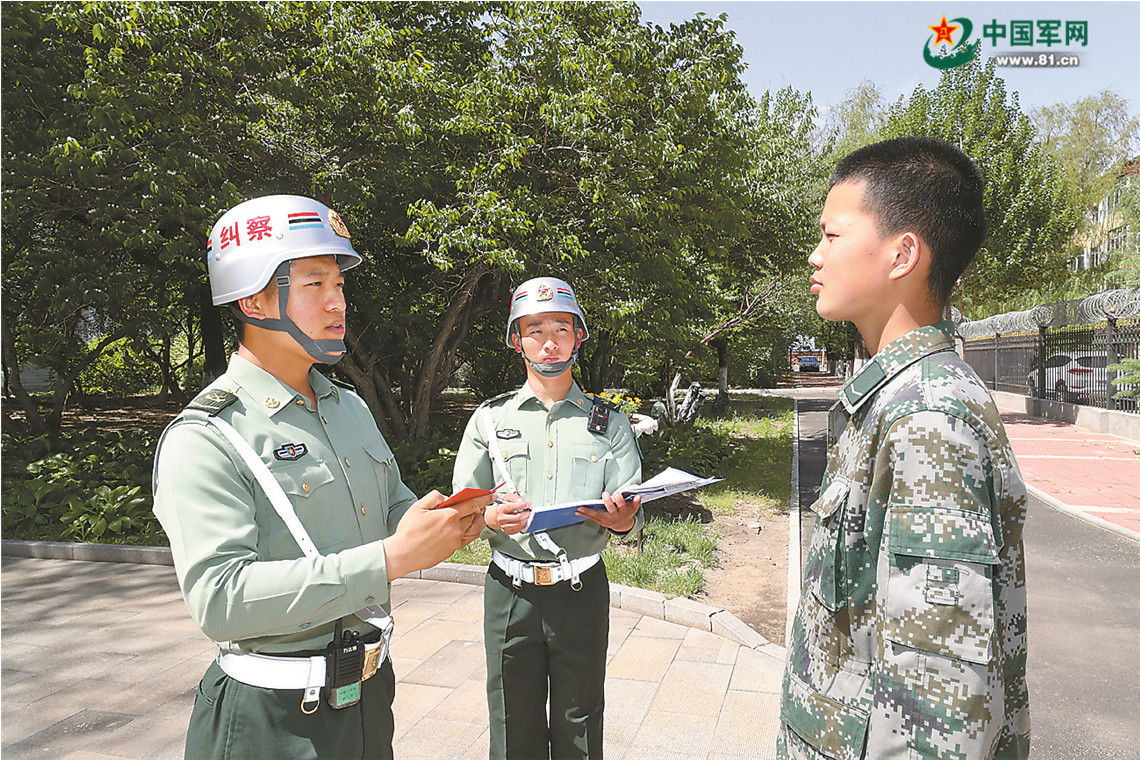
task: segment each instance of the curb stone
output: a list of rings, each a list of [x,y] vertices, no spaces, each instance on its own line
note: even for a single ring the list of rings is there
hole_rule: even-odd
[[[727,611],[683,597],[669,598],[658,592],[616,584],[610,584],[611,607],[713,633],[741,646],[763,652],[779,659],[785,658],[786,649],[769,641]],[[174,566],[169,547],[130,546],[107,544],[4,540],[0,544],[0,556],[27,558]],[[483,586],[486,567],[445,562],[431,568],[414,572],[405,577],[426,580],[451,582]]]

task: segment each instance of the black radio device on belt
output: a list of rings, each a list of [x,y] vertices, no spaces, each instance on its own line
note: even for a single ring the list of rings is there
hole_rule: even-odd
[[[329,644],[326,655],[327,689],[328,702],[333,709],[341,709],[358,703],[360,699],[362,674],[365,657],[365,646],[357,632],[351,630],[342,632],[342,622],[337,620],[333,641]]]

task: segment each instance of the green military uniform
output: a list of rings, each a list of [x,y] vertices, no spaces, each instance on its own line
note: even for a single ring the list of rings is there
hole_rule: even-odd
[[[492,758],[601,757],[605,658],[608,639],[609,590],[601,562],[582,573],[580,591],[567,580],[550,586],[516,585],[503,569],[492,563],[486,582],[484,619]],[[598,498],[641,481],[641,463],[635,435],[625,414],[611,409],[606,433],[590,433],[586,425],[595,402],[574,383],[566,398],[547,409],[528,386],[488,401],[495,428],[488,431],[481,408],[469,420],[457,457],[453,486],[490,488],[500,481],[499,470],[492,461],[487,436],[494,435],[503,460],[519,494],[535,506]],[[571,560],[601,553],[611,531],[590,520],[546,532]],[[516,560],[548,562],[557,558],[530,533],[512,535],[488,530],[484,532],[494,550]],[[643,516],[638,510],[633,532],[643,525]],[[549,680],[550,719],[548,727],[546,712]]]
[[[330,643],[337,619],[367,640],[377,632],[352,613],[374,604],[389,610],[389,588],[382,540],[390,535],[416,497],[402,482],[392,454],[362,399],[311,369],[309,376],[317,406],[276,378],[235,353],[226,372],[166,429],[157,449],[154,476],[155,512],[169,538],[180,586],[193,618],[223,652],[270,655],[318,655]],[[314,715],[300,714],[301,690],[272,690],[249,686],[227,677],[215,662],[202,681],[187,737],[187,757],[369,757],[391,755],[393,677],[389,661],[364,685],[360,704],[336,711],[323,702]],[[284,491],[321,556],[306,556],[231,443],[207,421],[212,398],[230,401],[216,412],[258,453]]]
[[[913,331],[885,347],[843,387],[829,423],[829,456],[820,498],[813,506],[817,522],[805,571],[804,589],[789,641],[777,754],[783,758],[1023,758],[1028,756],[1029,727],[1026,683],[1026,604],[1022,534],[1026,505],[1026,491],[996,406],[977,376],[953,351],[953,325],[945,322]]]

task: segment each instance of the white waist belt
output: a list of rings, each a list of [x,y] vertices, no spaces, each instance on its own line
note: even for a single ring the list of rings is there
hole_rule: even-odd
[[[514,580],[541,586],[553,585],[565,580],[577,579],[581,573],[597,564],[601,558],[600,553],[572,560],[545,562],[528,562],[509,557],[496,550],[492,554],[492,561]]]
[[[326,660],[325,655],[297,657],[229,653],[219,650],[216,661],[225,673],[232,678],[247,685],[269,689],[306,689],[302,704],[318,702],[321,688],[326,685]],[[374,674],[387,657],[391,633],[390,629],[384,632],[380,641],[365,645],[365,660],[361,681],[366,680]]]

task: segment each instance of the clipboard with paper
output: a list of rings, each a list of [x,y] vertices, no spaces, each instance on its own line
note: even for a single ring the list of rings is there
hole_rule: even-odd
[[[625,488],[621,491],[623,498],[628,500],[640,495],[643,504],[658,499],[709,485],[723,480],[723,478],[702,478],[678,469],[670,467],[642,484]],[[602,499],[594,499],[561,503],[543,507],[533,507],[528,523],[523,532],[527,533],[551,529],[577,523],[587,519],[575,513],[580,508],[606,510]]]

